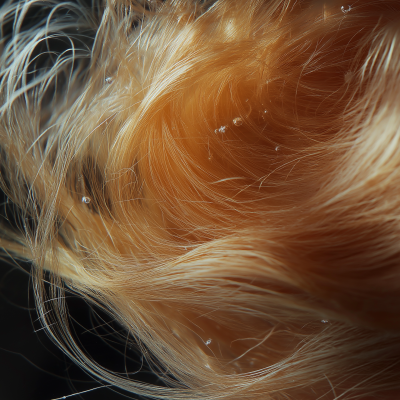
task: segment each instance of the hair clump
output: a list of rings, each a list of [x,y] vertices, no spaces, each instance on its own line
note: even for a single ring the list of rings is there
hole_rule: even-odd
[[[97,377],[130,392],[156,399],[364,399],[400,391],[399,376],[400,344],[399,300],[400,176],[400,3],[396,0],[373,0],[347,6],[337,1],[288,0],[146,1],[95,0],[70,2],[25,0],[8,2],[0,8],[0,186],[14,207],[14,225],[2,219],[0,244],[12,256],[34,262],[37,310],[50,335],[75,361]],[[88,357],[71,336],[63,295],[65,286],[105,308],[121,323],[166,387],[148,385],[104,369]],[[53,283],[49,294],[43,289],[44,272],[49,272]]]

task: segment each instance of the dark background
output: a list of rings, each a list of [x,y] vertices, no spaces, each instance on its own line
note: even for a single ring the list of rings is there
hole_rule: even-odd
[[[138,399],[139,397],[124,393],[118,394],[110,388],[103,388],[79,395],[67,397],[71,394],[102,386],[102,382],[97,382],[75,365],[52,343],[43,330],[35,331],[41,328],[34,306],[33,293],[30,283],[30,276],[24,269],[12,266],[1,260],[0,265],[0,400],[48,400],[57,399],[64,396],[68,399],[103,400],[120,400],[128,397]],[[72,328],[75,332],[74,336],[80,341],[86,352],[102,365],[114,371],[124,372],[125,366],[129,372],[136,371],[141,368],[141,356],[132,350],[127,350],[124,341],[124,332],[111,318],[99,310],[93,309],[83,300],[72,294],[67,294],[67,303],[71,318]],[[160,384],[155,376],[150,373],[148,367],[143,366],[141,372],[134,375],[135,379]],[[29,265],[22,265],[25,269],[29,269]],[[119,331],[121,335],[116,335],[115,331]]]

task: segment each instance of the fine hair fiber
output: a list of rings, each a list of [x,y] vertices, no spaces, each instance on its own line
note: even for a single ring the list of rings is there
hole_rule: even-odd
[[[146,398],[171,400],[258,399],[328,400],[339,399],[396,399],[400,391],[400,6],[399,0],[358,0],[350,4],[332,0],[165,0],[97,0],[87,1],[23,0],[6,2],[0,10],[0,181],[9,202],[0,226],[2,256],[32,263],[36,303],[41,322],[50,336],[75,362],[101,381]],[[135,376],[109,371],[90,358],[71,333],[64,291],[72,291],[106,310],[126,330],[129,339],[164,383],[163,387],[134,380]]]

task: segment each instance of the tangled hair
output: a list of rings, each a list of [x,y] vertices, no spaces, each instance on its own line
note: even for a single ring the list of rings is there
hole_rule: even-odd
[[[54,341],[75,361],[99,379],[133,393],[155,399],[295,399],[394,399],[400,388],[400,4],[398,0],[362,0],[349,5],[333,0],[168,0],[164,1],[116,0],[63,2],[52,0],[9,1],[0,10],[0,106],[1,186],[13,207],[1,224],[1,247],[14,258],[33,261],[36,302],[41,321]],[[74,291],[104,308],[118,321],[166,386],[149,385],[101,367],[81,349],[71,333],[64,290]],[[50,273],[50,291],[43,285]]]

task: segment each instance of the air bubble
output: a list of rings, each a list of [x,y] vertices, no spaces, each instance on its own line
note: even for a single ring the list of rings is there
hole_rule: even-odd
[[[279,151],[280,150],[280,146],[276,146],[275,149],[275,151]]]
[[[225,133],[227,128],[227,126],[222,126],[218,129],[215,129],[214,133],[216,134],[221,133]]]
[[[234,119],[233,120],[233,124],[236,126],[240,126],[244,123],[243,122],[242,118],[238,117]]]
[[[211,344],[212,340],[210,337],[205,343],[206,346],[207,344],[207,346]]]
[[[86,204],[89,204],[91,200],[90,199],[89,197],[83,196],[82,198],[82,202]]]
[[[105,83],[110,84],[114,81],[113,80],[111,77],[106,77],[105,79]]]
[[[347,8],[347,9],[343,6],[341,6],[341,11],[345,14],[346,14],[351,11],[352,8],[349,4]]]

